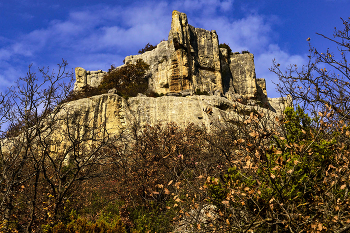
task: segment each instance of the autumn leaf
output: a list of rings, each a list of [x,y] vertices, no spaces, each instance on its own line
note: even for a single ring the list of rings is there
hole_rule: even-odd
[[[205,212],[205,213],[208,218],[212,218],[212,214],[211,216],[210,212]]]
[[[227,207],[229,205],[229,201],[225,200],[221,202],[223,203],[222,204],[226,205]]]
[[[164,188],[164,193],[168,195],[169,193],[170,195],[170,191],[166,188]]]
[[[258,150],[255,151],[255,156],[260,157],[260,154]]]
[[[278,150],[274,152],[276,153],[274,154],[278,155],[282,154],[282,151]]]
[[[242,143],[246,141],[243,139],[238,139],[237,141],[238,143]]]
[[[318,230],[321,231],[322,231],[323,227],[323,225],[324,224],[320,223],[318,225]]]

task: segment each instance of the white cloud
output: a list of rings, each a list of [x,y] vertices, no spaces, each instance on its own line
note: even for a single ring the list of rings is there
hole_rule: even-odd
[[[299,67],[307,64],[307,58],[306,54],[302,55],[292,55],[280,49],[278,45],[274,44],[270,44],[266,52],[262,53],[255,57],[255,61],[257,78],[265,78],[267,85],[267,92],[269,97],[279,97],[279,93],[276,92],[276,85],[279,81],[278,76],[269,70],[272,66],[273,58],[280,64],[280,68],[283,72],[289,66],[295,64]]]
[[[262,51],[268,44],[271,40],[271,36],[272,32],[271,25],[265,21],[264,17],[257,15],[250,15],[242,19],[233,21],[226,17],[207,19],[202,21],[203,27],[214,29],[216,30],[219,36],[220,43],[228,43],[233,51],[237,51],[248,50],[256,52]]]
[[[12,54],[11,51],[10,51],[7,49],[0,49],[0,61],[9,59],[10,58]]]
[[[172,3],[173,9],[177,9],[187,11],[196,11],[200,10],[202,15],[206,15],[215,13],[218,8],[221,11],[228,11],[232,9],[233,0],[186,0],[182,1],[175,1]]]
[[[221,2],[221,3],[220,7],[221,11],[227,12],[225,11],[230,11],[232,8],[233,0],[229,0]]]
[[[25,71],[14,66],[12,66],[7,63],[1,65],[0,70],[2,71],[0,74],[0,93],[6,87],[10,87],[10,86],[15,84],[14,81],[18,79],[20,77],[26,74],[26,71]],[[27,66],[26,68],[28,68]]]

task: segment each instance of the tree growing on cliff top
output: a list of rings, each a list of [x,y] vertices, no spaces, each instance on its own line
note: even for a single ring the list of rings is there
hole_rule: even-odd
[[[142,54],[148,51],[151,51],[157,47],[158,46],[154,46],[149,43],[147,43],[145,47],[137,52],[140,54]]]
[[[141,59],[136,61],[136,64],[127,64],[121,67],[117,68],[113,66],[109,69],[108,73],[104,76],[102,81],[98,88],[101,93],[105,93],[109,90],[115,88],[118,93],[123,96],[128,97],[136,96],[139,93],[145,93],[148,88],[148,79],[145,75],[150,66]]]
[[[72,101],[97,95],[105,94],[111,89],[115,89],[117,94],[118,94],[125,98],[137,96],[138,93],[146,93],[148,89],[148,79],[145,75],[149,69],[149,65],[140,59],[134,64],[130,63],[125,65],[121,67],[116,67],[112,65],[108,72],[103,78],[99,86],[97,87],[92,87],[88,85],[84,87],[79,91],[71,91],[60,103],[60,104]]]
[[[223,43],[219,45],[219,48],[223,48],[227,49],[228,55],[231,55],[233,53],[232,50],[228,44],[224,43]]]

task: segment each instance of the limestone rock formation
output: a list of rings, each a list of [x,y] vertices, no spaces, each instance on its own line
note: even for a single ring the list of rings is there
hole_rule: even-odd
[[[237,53],[229,54],[226,48],[219,48],[219,40],[215,30],[210,31],[203,29],[194,27],[189,24],[186,14],[173,10],[171,28],[167,41],[160,42],[154,50],[138,55],[133,55],[125,57],[125,63],[136,63],[137,59],[142,59],[151,66],[148,73],[149,79],[149,90],[161,94],[187,93],[192,94],[197,91],[212,93],[219,93],[229,96],[233,94],[238,95],[246,99],[254,99],[266,103],[267,99],[266,91],[258,91],[266,88],[265,80],[257,80],[255,72],[254,58],[253,54],[246,52],[242,54]],[[84,69],[80,68],[76,68],[76,81],[75,90],[79,90],[85,85],[98,86],[104,73],[100,70],[97,76],[93,71],[84,73]]]
[[[225,123],[234,121],[242,117],[246,113],[255,110],[274,117],[281,116],[286,106],[291,106],[292,102],[290,98],[281,98],[273,99],[267,98],[266,85],[265,79],[256,79],[254,60],[254,55],[246,51],[241,53],[230,53],[227,48],[220,48],[218,36],[214,30],[210,31],[189,25],[186,14],[173,10],[171,28],[167,41],[160,42],[155,49],[142,54],[125,57],[125,63],[135,63],[139,58],[151,66],[147,74],[149,78],[149,91],[167,95],[159,98],[150,98],[141,94],[134,98],[124,99],[117,95],[114,89],[106,94],[76,101],[68,104],[70,108],[88,115],[84,119],[90,118],[105,121],[111,132],[118,133],[121,128],[126,128],[134,119],[143,124],[150,124],[174,122],[183,126],[191,122],[199,125],[203,124],[208,128],[213,121]],[[75,89],[77,91],[88,85],[95,87],[99,85],[105,72],[101,71],[87,71],[77,66]],[[209,93],[209,96],[203,96],[193,95],[197,92]]]
[[[79,90],[88,85],[94,87],[98,87],[101,82],[103,78],[103,77],[107,72],[101,71],[103,70],[93,71],[87,71],[84,69],[80,67],[76,67],[75,70],[76,81],[75,83],[74,90],[80,91]]]
[[[191,26],[188,22],[186,14],[174,11],[172,15],[172,20],[171,29],[169,33],[168,40],[162,42],[153,50],[140,55],[130,56],[125,58],[126,64],[130,62],[135,63],[137,59],[142,59],[151,66],[150,72],[151,76],[149,83],[150,89],[155,92],[165,94],[169,93],[194,92],[197,90],[213,93],[216,91],[223,92],[220,62],[220,53],[218,37],[215,31],[209,31]]]
[[[84,145],[92,148],[101,141],[121,134],[128,135],[128,133],[136,123],[140,127],[147,125],[153,125],[160,124],[164,126],[169,123],[174,122],[181,127],[185,127],[192,123],[198,126],[206,128],[208,132],[231,125],[239,124],[248,119],[251,113],[260,113],[262,122],[271,122],[272,126],[276,117],[280,118],[283,110],[291,101],[284,99],[270,100],[277,112],[272,111],[258,105],[252,105],[241,103],[237,101],[232,101],[225,97],[213,95],[195,95],[183,97],[177,96],[166,96],[154,98],[141,95],[127,99],[115,94],[114,89],[108,93],[94,96],[73,101],[60,105],[46,119],[40,127],[41,131],[50,147],[51,152],[63,152],[72,146],[75,140],[86,141]],[[0,140],[3,151],[10,151],[18,142],[22,140],[20,134],[19,138]]]
[[[166,125],[167,123],[174,122],[183,127],[191,123],[199,126],[203,126],[209,130],[213,127],[225,127],[225,125],[236,122],[241,122],[248,118],[251,112],[258,112],[263,114],[266,119],[274,119],[282,114],[273,112],[268,109],[255,105],[249,105],[228,100],[227,98],[213,95],[209,96],[205,95],[196,95],[184,97],[166,96],[155,98],[143,96],[132,97],[127,100],[112,92],[104,94],[69,102],[60,107],[60,112],[57,116],[57,119],[70,119],[70,124],[81,125],[81,135],[85,134],[84,130],[97,128],[102,125],[107,129],[109,135],[118,135],[121,131],[128,130],[135,122],[141,125],[154,125],[159,124]],[[61,130],[65,131],[66,123],[59,123]]]

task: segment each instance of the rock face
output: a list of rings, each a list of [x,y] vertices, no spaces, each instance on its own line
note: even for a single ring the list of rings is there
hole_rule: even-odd
[[[205,95],[196,95],[184,97],[176,96],[166,96],[155,98],[143,96],[133,97],[126,99],[116,94],[111,89],[110,93],[85,98],[69,102],[59,106],[46,120],[41,127],[45,139],[50,146],[49,150],[53,152],[64,152],[73,145],[75,138],[85,142],[84,145],[92,148],[102,140],[116,136],[118,136],[123,132],[126,136],[136,122],[140,126],[162,124],[163,126],[170,122],[174,122],[181,127],[185,127],[191,123],[206,128],[209,132],[216,129],[238,124],[249,118],[251,113],[259,113],[263,115],[262,122],[273,122],[276,117],[281,117],[283,109],[290,104],[289,100],[283,98],[271,101],[275,111],[255,105],[244,104],[236,101],[232,101],[224,97],[213,95],[209,96]],[[21,138],[13,139],[0,140],[3,151],[8,151],[12,150]]]
[[[218,37],[215,31],[209,31],[191,26],[188,22],[186,14],[174,11],[172,15],[172,20],[171,29],[169,33],[168,41],[163,41],[153,50],[140,55],[129,56],[124,59],[126,63],[134,63],[139,59],[143,59],[146,63],[150,64],[150,71],[151,77],[149,82],[149,86],[152,91],[165,94],[169,93],[194,92],[197,90],[213,93],[216,91],[223,93],[220,63],[220,54]]]
[[[215,30],[210,31],[194,27],[188,24],[188,20],[186,14],[173,10],[171,28],[167,41],[163,41],[157,45],[155,49],[139,55],[129,56],[125,58],[125,63],[135,63],[139,59],[143,59],[146,63],[150,65],[149,75],[149,90],[160,94],[187,93],[192,94],[198,91],[203,92],[207,92],[211,94],[220,93],[228,96],[234,94],[242,96],[242,98],[253,99],[266,103],[267,99],[266,92],[258,90],[265,89],[265,85],[264,80],[257,80],[255,74],[254,55],[248,52],[241,54],[237,53],[231,54],[224,48],[219,48],[219,40]],[[92,71],[84,73],[84,69],[80,68],[76,68],[76,82],[75,89],[79,90],[85,85],[98,86],[104,73],[101,71],[96,72]]]
[[[76,81],[75,83],[74,90],[78,91],[82,89],[84,87],[88,85],[94,87],[98,87],[101,82],[103,78],[103,77],[107,72],[101,71],[103,70],[93,71],[87,71],[84,69],[80,67],[76,67],[75,70]]]
[[[171,28],[167,41],[160,42],[155,49],[142,54],[125,57],[125,63],[135,63],[139,58],[151,66],[147,74],[149,78],[149,90],[166,96],[158,98],[152,98],[141,95],[126,100],[119,96],[112,90],[106,94],[76,101],[67,104],[70,108],[89,115],[81,118],[101,119],[101,122],[105,121],[110,131],[117,134],[120,129],[128,127],[134,119],[143,124],[150,124],[174,122],[183,126],[190,122],[200,125],[204,124],[208,128],[213,121],[225,123],[234,121],[242,117],[242,114],[253,111],[263,112],[273,117],[281,116],[286,106],[292,106],[292,99],[285,98],[271,99],[267,97],[265,80],[256,78],[253,54],[246,51],[241,53],[229,53],[228,48],[220,48],[218,36],[214,30],[210,31],[188,25],[187,15],[173,10]],[[97,71],[87,71],[77,66],[76,71],[76,77],[75,90],[79,90],[87,85],[98,87],[105,73],[101,70]],[[209,96],[193,94],[207,92]]]
[[[89,128],[97,128],[103,124],[110,135],[118,135],[122,130],[127,130],[136,122],[142,125],[155,125],[159,123],[165,125],[173,121],[182,127],[186,126],[190,123],[194,123],[195,125],[202,126],[210,130],[212,126],[224,126],[229,123],[240,122],[246,119],[252,111],[262,113],[267,118],[274,119],[281,116],[280,112],[275,112],[257,105],[249,105],[228,100],[227,98],[213,95],[209,96],[205,95],[196,95],[184,97],[166,96],[155,98],[143,96],[133,97],[126,100],[118,95],[111,92],[111,93],[104,94],[69,102],[63,105],[58,115],[57,119],[64,119],[68,116],[71,124],[85,126],[80,129],[83,130]],[[62,122],[61,126],[67,127]],[[84,135],[84,132],[79,133]],[[277,105],[282,103],[275,103]]]

